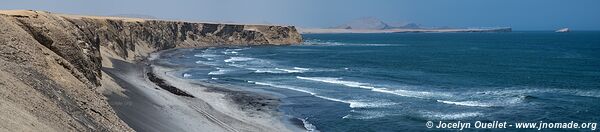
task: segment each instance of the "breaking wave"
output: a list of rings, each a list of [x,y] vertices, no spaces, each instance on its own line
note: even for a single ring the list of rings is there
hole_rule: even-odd
[[[185,78],[191,77],[193,75],[186,73],[185,72],[182,76]]]
[[[350,110],[351,113],[342,117],[344,119],[359,119],[363,120],[379,118],[385,117],[391,115],[390,113],[381,111],[365,110]]]
[[[307,131],[308,132],[319,132],[321,131],[317,130],[316,126],[315,126],[307,121],[307,119],[297,118],[298,119],[302,121],[304,127]]]
[[[341,78],[321,77],[304,77],[298,76],[295,78],[306,80],[335,84],[358,88],[368,89],[372,91],[397,95],[407,97],[421,98],[425,99],[441,97],[451,97],[452,95],[444,93],[427,92],[423,91],[414,91],[397,89],[395,90],[387,88],[382,88],[373,86],[369,83],[365,83],[350,81],[341,80]]]
[[[212,71],[207,74],[210,75],[220,75],[225,74],[230,71],[232,71],[224,68],[216,67],[217,71]]]
[[[307,71],[309,70],[304,68],[300,69],[296,69],[296,67],[292,68],[294,69],[278,68],[256,68],[248,67],[250,68],[246,68],[246,69],[255,71],[253,72],[256,73],[303,73]],[[244,67],[242,66],[237,66],[240,67]]]
[[[346,100],[338,99],[330,97],[323,96],[305,89],[293,86],[284,85],[280,85],[271,83],[262,82],[248,81],[248,83],[260,85],[286,89],[292,90],[309,94],[316,97],[332,101],[344,103],[349,104],[350,109],[351,108],[365,108],[382,107],[391,105],[395,105],[396,103],[387,102],[379,101],[370,101],[350,100]]]
[[[458,105],[467,106],[484,107],[492,107],[493,105],[488,103],[484,103],[476,101],[459,101],[457,102],[453,101],[437,100],[437,102],[449,104]]]
[[[485,100],[473,101],[453,101],[441,100],[437,100],[437,102],[448,104],[464,106],[477,107],[495,107],[508,106],[518,104],[524,102],[526,99],[532,97],[530,96],[517,96],[515,97],[492,97],[494,98],[487,97],[489,98]]]
[[[244,61],[250,61],[255,59],[256,58],[242,57],[231,57],[228,59],[224,60],[224,62],[232,63]]]
[[[468,118],[479,117],[484,116],[484,114],[479,112],[472,112],[454,113],[449,113],[431,112],[421,112],[421,115],[426,118],[428,119],[439,120],[455,120]]]

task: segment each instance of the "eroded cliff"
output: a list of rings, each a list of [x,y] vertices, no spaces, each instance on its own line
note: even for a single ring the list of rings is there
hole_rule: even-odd
[[[174,48],[244,45],[262,45],[267,44],[276,45],[300,43],[303,39],[293,26],[247,25],[202,23],[121,18],[100,17],[65,15],[39,11],[0,11],[0,110],[0,130],[65,131],[132,131],[129,127],[116,116],[99,89],[107,77],[103,76],[101,68],[112,66],[108,58],[115,58],[127,61],[133,61],[155,51]]]

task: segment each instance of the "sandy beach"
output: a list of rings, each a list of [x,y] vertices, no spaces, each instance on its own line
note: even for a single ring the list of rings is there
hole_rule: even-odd
[[[151,60],[141,61],[137,63],[133,63],[116,59],[111,59],[113,68],[106,67],[102,70],[118,84],[124,90],[111,90],[115,92],[108,93],[109,103],[115,110],[118,116],[126,122],[129,126],[138,131],[227,131],[231,132],[248,131],[306,131],[298,125],[290,125],[287,120],[283,118],[281,113],[277,112],[278,99],[267,95],[224,88],[202,86],[177,77],[171,74],[172,69],[168,66],[162,65],[155,65]],[[166,90],[149,79],[149,75],[163,80],[165,84],[175,87],[193,96],[193,97],[177,95]],[[157,56],[157,53],[151,56]]]
[[[451,1],[406,1],[402,0],[382,1],[265,0],[259,1],[227,0],[168,0],[87,1],[63,0],[41,1],[3,0],[0,5],[0,132],[322,132],[500,131],[596,131],[600,118],[600,17],[599,0],[557,1],[534,0],[528,1],[508,0],[483,2],[475,0]]]
[[[1,32],[0,46],[1,58],[0,95],[1,109],[6,110],[0,120],[0,131],[180,131],[302,131],[301,127],[293,126],[276,110],[279,99],[250,92],[212,88],[190,83],[169,74],[169,67],[153,66],[151,61],[142,61],[152,53],[173,48],[201,48],[223,46],[262,45],[288,45],[302,42],[302,38],[293,26],[200,23],[115,17],[100,17],[80,15],[73,15],[31,10],[1,10],[0,14]]]

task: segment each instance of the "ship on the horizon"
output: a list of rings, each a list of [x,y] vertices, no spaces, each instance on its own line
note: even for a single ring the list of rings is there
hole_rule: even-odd
[[[555,31],[555,32],[560,33],[570,32],[569,28],[564,28],[560,29]]]

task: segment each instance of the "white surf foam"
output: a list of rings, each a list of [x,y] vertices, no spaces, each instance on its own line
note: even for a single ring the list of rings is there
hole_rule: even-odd
[[[307,131],[308,132],[319,132],[321,131],[317,130],[316,126],[315,126],[307,121],[307,119],[297,118],[302,121],[304,127]]]
[[[238,52],[230,49],[227,49],[227,50],[220,52],[227,55],[233,55],[238,54]]]
[[[248,81],[248,83],[251,83],[259,85],[269,86],[277,88],[282,88],[296,91],[310,94],[311,95],[315,95],[317,94],[310,91],[299,88],[294,87],[285,85],[279,85],[271,83],[259,82],[252,81]]]
[[[429,119],[444,120],[453,120],[469,118],[484,116],[484,114],[479,112],[472,112],[454,113],[448,113],[430,112],[421,112],[422,116]]]
[[[250,47],[243,47],[245,48],[240,48],[232,49],[230,50],[239,51],[250,49]]]
[[[447,98],[453,96],[448,94],[443,93],[439,93],[420,91],[413,91],[397,89],[398,90],[390,90],[386,88],[376,88],[372,90],[374,91],[384,93],[394,94],[397,95],[406,97],[410,97],[426,99],[437,98]]]
[[[386,102],[374,102],[368,101],[350,100],[344,100],[333,98],[317,95],[313,95],[313,96],[328,100],[338,102],[349,104],[349,107],[352,108],[375,108],[388,106],[393,105],[397,104],[396,103]]]
[[[379,101],[371,101],[351,100],[345,100],[328,97],[319,95],[318,94],[302,88],[291,86],[274,84],[272,83],[260,82],[250,81],[246,81],[249,83],[260,85],[268,86],[278,88],[282,88],[292,90],[309,94],[316,97],[332,101],[344,103],[349,104],[349,107],[354,108],[365,108],[382,107],[391,105],[395,105],[396,103],[387,102]]]
[[[212,71],[207,74],[210,75],[220,75],[225,74],[231,70],[228,70],[224,68],[214,67],[218,70],[216,71]]]
[[[312,69],[307,68],[295,67],[288,68],[287,66],[282,66],[274,63],[268,60],[256,58],[246,57],[231,57],[228,59],[222,60],[227,63],[227,65],[235,67],[242,68],[254,71],[254,73],[303,73]],[[242,63],[236,63],[238,62],[244,62]]]
[[[492,104],[484,103],[476,101],[456,101],[458,102],[453,101],[437,100],[437,102],[449,104],[465,106],[482,107],[490,107],[494,106]]]
[[[314,41],[307,41],[302,44],[306,45],[310,45],[323,46],[339,46],[344,45],[343,43],[335,42],[330,42]]]
[[[245,69],[252,70],[255,72],[253,73],[289,73],[284,71],[271,68],[247,68]]]
[[[384,101],[373,101],[355,100],[348,100],[347,102],[349,103],[351,108],[377,108],[384,107],[392,105],[396,105],[397,103],[388,102]]]
[[[256,58],[242,57],[231,57],[228,59],[224,60],[224,62],[235,63],[235,62],[248,61],[253,60]]]
[[[224,52],[224,54],[238,54],[238,52],[236,51],[228,51]]]
[[[212,60],[216,60],[214,59],[221,56],[222,55],[208,54],[201,54],[199,55],[195,55],[195,56],[203,58],[210,61]]]
[[[210,58],[219,57],[220,55],[211,54],[207,53],[204,53],[200,54],[193,55],[196,57],[206,58]]]
[[[286,72],[289,73],[302,73],[306,70],[291,69],[276,68],[274,69],[284,71]]]
[[[183,76],[185,78],[191,77],[193,75],[186,73],[184,73]]]
[[[197,64],[207,65],[211,66],[215,66],[220,65],[218,63],[214,62],[204,61],[200,60],[195,62]]]
[[[235,49],[226,49],[221,53],[230,55],[235,54],[239,54],[238,50],[239,51],[245,50],[250,48],[237,48]]]
[[[592,90],[572,89],[563,89],[545,88],[541,88],[521,87],[517,87],[513,88],[510,88],[502,90],[477,92],[477,94],[493,95],[498,96],[512,96],[525,95],[546,94],[562,94],[576,96],[593,97],[600,98],[600,91],[596,90]]]
[[[204,61],[197,61],[194,63],[201,64],[206,64],[208,62]]]
[[[397,89],[395,90],[391,90],[387,88],[380,88],[372,86],[371,84],[358,82],[341,80],[341,78],[321,77],[305,77],[297,76],[298,79],[301,79],[313,81],[329,83],[343,85],[345,86],[359,88],[368,89],[376,92],[392,94],[406,97],[423,98],[427,99],[431,98],[448,97],[453,96],[448,94],[442,93],[437,93],[421,91],[413,91]]]
[[[384,117],[391,115],[390,113],[382,111],[363,110],[350,110],[351,113],[342,117],[344,119],[362,119],[360,120],[372,119]]]
[[[514,95],[516,96],[495,96],[497,97],[491,96],[486,96],[481,99],[474,101],[455,101],[441,100],[437,100],[437,102],[448,104],[463,106],[478,107],[494,107],[507,106],[516,105],[524,102],[528,96],[518,96]],[[475,96],[470,96],[473,97],[477,97]]]
[[[369,84],[365,83],[355,82],[351,81],[347,81],[341,80],[341,78],[323,77],[304,77],[298,76],[295,78],[301,79],[313,81],[329,83],[336,84],[345,85],[345,86],[361,88],[368,89],[373,89],[376,87],[366,86]]]
[[[309,68],[305,68],[297,67],[293,67],[293,69],[304,71],[307,71],[311,69]]]
[[[255,68],[249,67],[251,68],[245,68],[249,70],[254,70],[254,73],[303,73],[308,70],[300,69],[292,69],[276,68]]]
[[[600,98],[600,92],[598,91],[590,91],[592,90],[588,91],[578,90],[579,91],[574,91],[574,93],[572,94],[579,96],[593,97]]]

